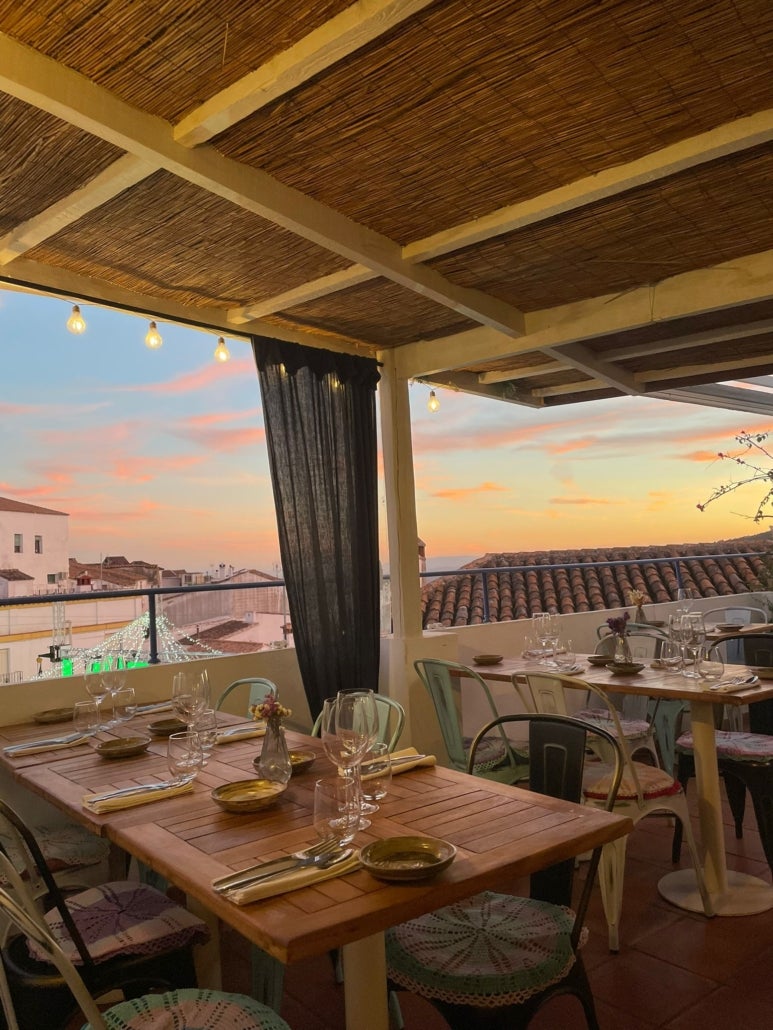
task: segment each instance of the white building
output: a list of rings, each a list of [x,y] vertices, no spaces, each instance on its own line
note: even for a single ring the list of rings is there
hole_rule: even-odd
[[[61,582],[68,578],[68,514],[0,496],[0,597],[24,596],[55,591]]]

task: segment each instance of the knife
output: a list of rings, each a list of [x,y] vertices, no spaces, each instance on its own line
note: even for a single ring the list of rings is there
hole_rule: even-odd
[[[314,863],[308,863],[293,856],[289,856],[264,863],[240,874],[236,874],[232,877],[227,877],[222,880],[213,882],[212,886],[219,894],[229,894],[241,888],[247,887],[298,868],[305,868],[326,869],[348,858],[352,853],[352,849],[348,848],[340,852],[324,856]],[[275,866],[269,870],[268,866]]]
[[[158,790],[164,790],[177,785],[179,781],[169,781],[150,784],[138,785],[125,788],[121,788],[96,795],[90,798],[91,803],[99,802],[115,798],[130,796],[140,793],[147,792],[154,792]]]
[[[415,755],[407,755],[394,758],[393,756],[390,761],[391,766],[412,762],[417,762],[427,758],[428,756],[424,754],[417,754]]]
[[[33,749],[49,747],[61,744],[73,743],[79,740],[84,739],[90,734],[77,732],[67,736],[35,741],[29,741],[21,744],[4,747],[2,751],[6,754],[18,754],[28,750]]]

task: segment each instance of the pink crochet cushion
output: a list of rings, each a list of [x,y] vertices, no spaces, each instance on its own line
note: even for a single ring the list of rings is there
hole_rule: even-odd
[[[120,954],[154,954],[209,940],[210,933],[205,923],[155,889],[135,882],[123,881],[103,884],[66,898],[66,903],[93,959],[98,962]],[[58,912],[55,908],[46,914],[45,919],[50,931],[69,959],[76,965],[81,964],[80,956],[66,931]],[[48,961],[45,951],[28,939],[28,947],[32,957],[42,961]]]
[[[109,842],[74,824],[54,826],[42,825],[31,828],[50,870],[54,873],[69,870],[75,870],[97,864],[106,859],[109,853]],[[0,841],[18,872],[25,871],[25,861],[15,836],[10,833],[0,833]]]
[[[642,789],[643,800],[649,800],[676,795],[681,792],[681,786],[674,778],[660,768],[637,762],[633,764]],[[612,771],[607,766],[601,775],[585,784],[583,790],[584,796],[589,799],[606,801],[611,784]],[[638,797],[635,784],[627,769],[624,773],[617,797],[617,801],[636,801]]]
[[[269,1008],[247,996],[202,990],[184,989],[157,995],[148,995],[117,1004],[102,1015],[109,1030],[208,1030],[290,1030],[288,1024]],[[82,1030],[91,1030],[89,1025]]]
[[[773,761],[773,737],[768,735],[731,731],[715,731],[715,737],[717,754],[718,758],[724,758],[761,763],[767,763]],[[692,732],[686,732],[679,737],[676,744],[677,751],[693,751],[694,746]]]
[[[574,717],[586,722],[592,723],[606,730],[616,736],[617,734],[616,727],[608,711],[601,709],[584,709],[576,713]],[[649,723],[645,720],[626,719],[619,717],[620,724],[624,737],[628,739],[647,736],[651,728]]]
[[[565,977],[576,960],[570,941],[575,916],[569,909],[544,902],[490,892],[485,892],[392,928],[386,935],[387,973],[393,982],[424,997],[459,1004],[490,1008],[520,1003]],[[588,934],[583,930],[583,943]]]

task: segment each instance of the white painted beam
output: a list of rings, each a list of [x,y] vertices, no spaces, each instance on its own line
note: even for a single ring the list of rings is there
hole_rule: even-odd
[[[480,373],[478,377],[480,383],[486,385],[504,382],[518,381],[543,375],[548,375],[563,370],[566,366],[560,362],[549,360],[541,363],[525,366],[510,370],[503,370]]]
[[[174,139],[183,146],[192,147],[202,144],[351,54],[422,10],[435,0],[359,0],[286,50],[208,100],[180,121],[174,130]]]
[[[274,296],[262,302],[257,302],[238,308],[230,309],[228,313],[229,321],[236,325],[251,321],[279,311],[285,311],[302,304],[336,292],[344,290],[376,278],[373,271],[361,265],[353,265],[348,268],[303,284],[299,287]]]
[[[744,367],[755,368],[765,364],[773,369],[773,353],[759,355],[738,355],[723,361],[714,361],[710,363],[697,363],[665,369],[657,369],[644,371],[636,373],[634,379],[641,384],[645,384],[676,380],[682,378],[688,378],[708,373],[712,373],[718,375],[724,372],[731,373],[733,378],[737,378],[742,375]]]

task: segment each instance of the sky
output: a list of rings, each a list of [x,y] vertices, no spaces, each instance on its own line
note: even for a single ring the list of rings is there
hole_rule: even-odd
[[[0,335],[4,351],[0,413],[2,431],[0,495],[69,513],[70,557],[93,563],[108,554],[201,572],[222,564],[278,572],[280,561],[258,381],[249,345],[240,339],[226,339],[233,358],[224,365],[213,360],[216,335],[159,321],[164,346],[153,352],[144,346],[147,319],[81,303],[88,329],[78,337],[65,330],[71,301],[0,290]],[[641,398],[622,398],[540,411],[439,389],[440,411],[427,412],[428,386],[415,382],[410,389],[419,536],[435,569],[444,557],[465,560],[495,552],[714,541],[761,531],[750,519],[760,492],[750,488],[698,511],[715,486],[733,479],[736,465],[716,459],[719,451],[732,451],[736,432],[773,429],[773,423],[756,415]],[[388,564],[383,486],[380,493],[382,560]]]

